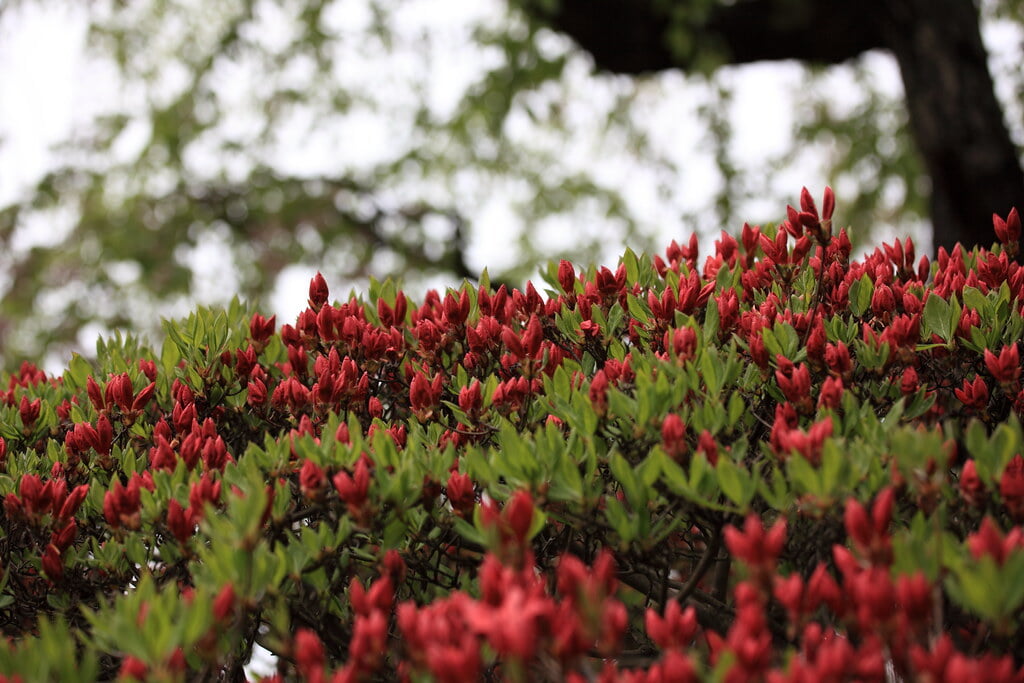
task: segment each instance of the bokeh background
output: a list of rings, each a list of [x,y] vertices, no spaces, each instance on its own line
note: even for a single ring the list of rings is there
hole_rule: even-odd
[[[625,247],[652,251],[697,232],[707,249],[722,230],[737,232],[744,223],[777,223],[805,185],[817,196],[830,183],[838,194],[837,218],[858,244],[912,234],[923,254],[931,250],[927,179],[911,139],[899,68],[888,51],[870,50],[834,66],[787,59],[736,66],[709,58],[688,69],[664,69],[637,77],[599,70],[591,53],[551,28],[532,0],[462,0],[170,0],[110,1],[8,0],[0,5],[0,363],[7,368],[28,357],[59,369],[73,350],[89,355],[97,335],[130,329],[157,338],[160,318],[181,315],[197,304],[220,304],[237,294],[288,321],[302,308],[310,275],[322,270],[337,298],[365,289],[369,277],[398,277],[413,295],[475,278],[486,266],[492,281],[521,286],[548,258],[612,264]],[[1024,34],[1019,1],[985,0],[980,5],[981,30],[999,102],[1018,152],[1024,137]],[[675,5],[710,8],[714,0]]]

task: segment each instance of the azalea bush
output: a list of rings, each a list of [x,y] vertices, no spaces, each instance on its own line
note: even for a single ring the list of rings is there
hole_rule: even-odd
[[[780,225],[724,234],[702,258],[695,238],[651,258],[627,251],[615,268],[550,264],[544,287],[493,288],[487,279],[413,302],[391,282],[371,281],[368,296],[333,302],[322,275],[310,284],[308,308],[284,326],[238,303],[169,323],[159,351],[124,335],[99,342],[95,361],[76,356],[59,378],[26,363],[0,394],[0,611],[2,680],[242,680],[257,645],[273,654],[279,681],[659,681],[1024,680],[1024,431],[1019,340],[1024,332],[1024,271],[1017,263],[1020,223],[1017,213],[993,220],[1002,245],[917,259],[910,240],[894,242],[853,261],[847,233],[833,228],[833,195],[827,189],[820,213],[807,190]]]

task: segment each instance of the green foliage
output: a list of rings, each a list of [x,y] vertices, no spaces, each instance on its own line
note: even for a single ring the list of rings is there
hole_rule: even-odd
[[[371,281],[370,296],[332,304],[320,275],[310,285],[308,308],[281,328],[237,302],[167,322],[160,352],[131,335],[100,340],[95,361],[76,355],[60,378],[23,365],[0,395],[0,559],[0,627],[11,640],[0,648],[0,674],[34,680],[182,679],[240,677],[257,643],[277,656],[284,680],[315,680],[326,672],[386,681],[406,667],[427,679],[449,680],[446,666],[417,652],[450,652],[460,676],[516,680],[596,676],[607,656],[613,675],[627,675],[618,653],[634,642],[645,681],[684,663],[696,679],[821,670],[812,623],[842,633],[876,677],[883,677],[882,640],[901,676],[913,677],[943,647],[931,634],[944,632],[959,656],[979,667],[1022,666],[1024,471],[1019,345],[1024,273],[1001,249],[949,253],[916,269],[910,240],[851,261],[845,232],[829,236],[805,193],[802,229],[786,221],[773,238],[749,227],[738,241],[725,236],[699,270],[696,250],[672,244],[662,258],[626,252],[615,270],[551,264],[548,294],[467,284],[414,303],[390,281]],[[458,629],[436,628],[439,613]],[[757,646],[756,662],[738,657]]]

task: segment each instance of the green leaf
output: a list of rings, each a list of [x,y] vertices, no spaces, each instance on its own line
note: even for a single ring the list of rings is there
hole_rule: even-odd
[[[637,256],[632,249],[627,248],[622,258],[626,271],[626,284],[630,286],[638,282],[640,270],[639,263]]]
[[[646,491],[630,465],[620,453],[612,453],[609,458],[609,467],[612,474],[622,487],[627,499],[634,508],[638,509],[646,505],[647,501]]]
[[[928,296],[923,309],[923,322],[926,335],[936,334],[942,339],[947,342],[951,341],[953,328],[951,318],[950,304],[938,295],[933,293]]]
[[[742,509],[746,509],[756,491],[756,483],[746,471],[742,470],[728,457],[719,457],[716,467],[718,483],[726,497]]]
[[[718,307],[716,300],[712,298],[707,303],[703,328],[703,337],[706,344],[714,343],[718,336],[720,324],[720,317]]]
[[[638,533],[635,516],[631,516],[619,500],[613,496],[610,495],[605,497],[605,516],[611,526],[616,532],[624,544],[629,544],[637,537]]]
[[[630,314],[642,324],[648,324],[651,314],[647,308],[646,303],[633,294],[627,294],[627,305]]]
[[[866,272],[860,279],[852,283],[850,287],[849,294],[850,310],[858,317],[863,315],[870,305],[874,291],[874,283]]]

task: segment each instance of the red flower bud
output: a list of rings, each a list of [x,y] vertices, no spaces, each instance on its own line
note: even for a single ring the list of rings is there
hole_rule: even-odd
[[[980,507],[983,503],[982,497],[985,487],[978,474],[974,459],[969,459],[964,463],[959,480],[959,488],[962,498],[970,505],[976,507]]]
[[[686,452],[686,426],[681,418],[676,413],[670,413],[664,418],[661,431],[662,439],[662,445],[666,452],[674,458],[678,458]]]
[[[268,319],[259,314],[254,314],[250,322],[250,337],[259,345],[265,344],[274,331],[276,320],[276,315]]]
[[[534,515],[533,499],[529,492],[520,490],[513,495],[504,508],[502,516],[516,542],[521,546],[525,543]]]
[[[148,675],[148,668],[146,664],[140,660],[132,656],[127,656],[122,660],[119,672],[118,677],[145,681]]]
[[[468,475],[456,472],[452,472],[448,480],[446,487],[447,496],[450,503],[455,511],[465,513],[471,511],[475,504],[475,492],[473,483]]]
[[[41,399],[36,399],[29,402],[26,396],[22,395],[19,410],[19,414],[23,425],[27,430],[33,427],[39,416],[41,408]]]
[[[309,629],[304,628],[297,631],[293,645],[293,652],[299,672],[308,680],[314,680],[316,675],[323,669],[325,657],[323,646],[315,632]]]
[[[978,411],[982,411],[987,407],[989,399],[989,392],[986,384],[979,374],[973,381],[964,380],[962,387],[954,390],[955,395],[966,407],[974,409]]]
[[[42,569],[50,580],[55,583],[60,581],[63,577],[64,570],[60,550],[54,543],[49,543],[42,556]]]
[[[1011,552],[1024,547],[1024,534],[1020,527],[1016,527],[1005,535],[995,526],[990,517],[986,516],[982,521],[978,531],[967,538],[967,544],[972,556],[978,561],[985,556],[991,556],[999,566],[1003,565]]]
[[[236,595],[232,583],[229,582],[223,586],[216,597],[213,602],[213,615],[216,622],[225,622],[231,618],[233,614],[236,602]]]
[[[1010,393],[1014,393],[1021,374],[1020,359],[1017,343],[1002,347],[998,356],[988,349],[984,350],[984,359],[987,369],[1000,385],[1005,386]]]
[[[569,261],[561,260],[558,267],[558,280],[561,287],[566,294],[573,294],[575,290],[576,275],[573,266]]]
[[[1024,522],[1024,458],[1018,453],[1010,461],[1001,475],[999,489],[1003,502],[1011,516],[1017,523]]]
[[[901,393],[906,396],[917,392],[919,388],[919,379],[918,374],[913,367],[907,367],[904,371],[901,377],[900,385]]]
[[[1008,245],[1019,242],[1021,234],[1021,221],[1017,210],[1014,206],[1010,211],[1005,221],[997,215],[993,213],[993,227],[997,237],[1003,245]]]
[[[89,484],[82,484],[73,489],[68,496],[61,507],[57,516],[59,520],[66,520],[72,518],[75,514],[88,493],[89,488]]]
[[[188,539],[192,536],[195,528],[191,513],[185,510],[177,500],[172,498],[168,504],[167,523],[170,530],[178,542],[183,545],[187,543]]]
[[[142,389],[135,397],[131,405],[131,411],[142,411],[151,399],[155,392],[156,388],[155,382],[152,382]]]
[[[307,459],[304,463],[300,471],[299,481],[302,494],[308,498],[312,498],[318,495],[325,484],[327,479],[325,471],[311,460]]]
[[[311,280],[309,288],[309,305],[315,311],[319,311],[321,307],[327,303],[329,291],[326,281],[321,273],[317,272]]]
[[[747,516],[742,531],[731,525],[725,527],[724,532],[726,545],[730,553],[753,568],[757,568],[769,573],[774,570],[775,563],[784,545],[786,536],[786,518],[779,518],[773,526],[766,532],[763,527],[760,516],[753,513]]]
[[[677,601],[673,600],[667,604],[663,617],[658,615],[654,609],[647,609],[645,616],[645,625],[648,636],[663,650],[679,649],[684,650],[688,648],[696,634],[698,626],[696,611],[692,605],[684,610]]]

